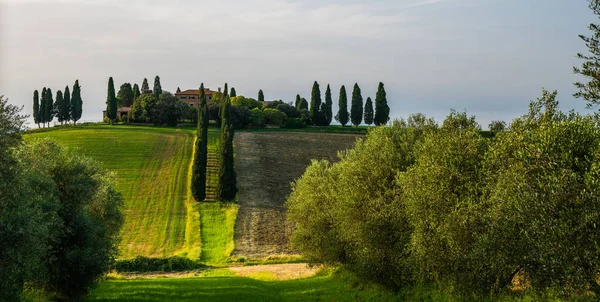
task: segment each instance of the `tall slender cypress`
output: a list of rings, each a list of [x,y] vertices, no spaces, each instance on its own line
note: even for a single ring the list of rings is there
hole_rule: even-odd
[[[218,125],[221,126],[223,121],[223,110],[225,110],[225,106],[227,105],[225,101],[227,99],[228,95],[228,85],[226,82],[224,85],[224,91],[222,95],[221,95],[219,112]],[[229,113],[227,113],[227,116],[229,116]],[[230,108],[226,109],[229,110],[229,109]]]
[[[47,96],[46,87],[44,87],[41,94],[41,101],[39,113],[39,122],[42,123],[42,126],[45,127],[46,119],[46,112]]]
[[[375,99],[375,111],[374,122],[376,126],[385,125],[390,120],[389,115],[390,109],[387,103],[387,99],[384,84],[380,81],[378,88]]]
[[[143,81],[141,89],[141,93],[144,94],[149,94],[153,92],[150,90],[147,78],[144,78]]]
[[[50,88],[47,88],[46,93],[46,98],[45,117],[45,121],[48,125],[48,128],[54,117],[53,98],[52,92]]]
[[[135,101],[141,94],[140,89],[137,83],[135,85],[134,83],[133,90],[133,100]]]
[[[79,84],[78,80],[76,80],[73,86],[73,89],[71,97],[71,118],[73,121],[75,126],[77,121],[81,118],[82,114],[82,104],[83,102],[81,96],[81,87]]]
[[[307,110],[309,109],[309,105],[308,101],[304,98],[301,98],[301,102],[300,109],[304,109]]]
[[[109,120],[112,125],[117,116],[117,103],[113,79],[112,77],[109,78],[108,87],[106,105],[106,115]]]
[[[70,90],[68,84],[65,88],[65,89],[63,97],[64,99],[64,103],[62,115],[63,115],[64,119],[67,123],[71,120],[71,95]]]
[[[62,91],[58,90],[56,94],[55,106],[55,110],[56,116],[59,122],[60,122],[62,126],[65,120],[63,113],[64,108],[65,106]]]
[[[158,98],[162,93],[162,89],[160,81],[160,77],[158,75],[155,77],[154,84],[153,91],[152,91],[155,97]]]
[[[370,126],[373,122],[373,118],[374,112],[373,105],[372,101],[370,97],[368,97],[365,104],[364,113],[364,122],[368,125]]]
[[[207,148],[208,134],[208,109],[203,82],[200,87],[200,94],[198,116],[198,121],[196,143],[196,147],[194,157],[194,161],[192,179],[192,193],[196,201],[203,201],[206,197],[206,186],[207,164],[207,158],[208,152]]]
[[[298,94],[297,93],[295,101],[295,105],[296,109],[300,110],[301,109],[301,105],[302,101],[300,95]]]
[[[318,125],[319,123],[320,112],[321,104],[321,97],[319,85],[316,80],[313,85],[311,96],[310,111],[310,117],[313,124],[314,125]]]
[[[328,84],[326,89],[325,98],[325,111],[323,112],[325,116],[326,126],[330,125],[332,121],[333,116],[332,109],[332,99],[330,85]]]
[[[40,127],[39,122],[40,124],[40,117],[39,110],[40,112],[39,94],[38,90],[36,90],[34,91],[33,102],[33,112],[34,124],[35,122],[38,126],[38,128]]]
[[[266,101],[265,100],[264,94],[261,88],[258,93],[258,101],[262,102]]]
[[[342,85],[340,89],[339,99],[338,108],[339,106],[338,117],[338,122],[344,126],[348,123],[348,115],[347,100],[347,96],[346,89],[344,85]]]
[[[216,195],[218,200],[223,201],[233,201],[237,192],[236,175],[234,167],[233,140],[234,132],[230,117],[230,97],[226,95],[222,101],[221,131],[220,142],[219,173],[218,171],[219,180],[216,189]]]
[[[351,116],[350,116],[352,124],[356,127],[357,127],[361,124],[363,117],[363,99],[361,94],[361,90],[356,82],[353,89],[351,107]]]
[[[237,95],[236,91],[234,87],[232,87],[230,91],[230,97],[236,97]]]

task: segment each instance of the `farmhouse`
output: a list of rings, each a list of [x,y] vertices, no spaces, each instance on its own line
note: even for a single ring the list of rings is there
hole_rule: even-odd
[[[127,106],[125,107],[119,107],[117,110],[117,117],[122,120],[127,118],[129,111],[131,111],[131,107]],[[103,119],[107,117],[106,112],[106,110],[103,110]]]
[[[179,99],[187,104],[192,107],[198,108],[199,106],[200,90],[198,89],[189,89],[187,90],[175,93],[175,96]],[[207,102],[211,100],[213,95],[217,91],[213,91],[208,88],[205,88],[205,93],[207,98]],[[221,92],[221,88],[219,86],[218,90],[219,94]]]

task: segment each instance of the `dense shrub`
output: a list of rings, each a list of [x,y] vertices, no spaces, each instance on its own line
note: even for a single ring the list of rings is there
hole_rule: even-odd
[[[278,105],[285,104],[282,100],[273,100],[275,101],[270,101],[266,102],[266,104],[262,107],[265,109],[276,109]]]
[[[184,257],[176,257],[178,256],[163,258],[153,258],[141,256],[137,256],[136,258],[115,261],[114,269],[119,272],[163,272],[182,271],[199,269],[205,267],[197,261],[194,261]]]
[[[298,129],[305,128],[307,125],[306,121],[300,118],[289,118],[286,120],[285,127],[285,128],[296,129]]]
[[[298,118],[300,117],[300,113],[298,109],[295,107],[289,104],[283,103],[284,104],[280,104],[275,108],[278,110],[286,114],[288,118]]]
[[[287,119],[287,118],[286,114],[276,109],[266,108],[263,110],[264,116],[264,120],[265,124],[271,125],[284,126]]]
[[[257,108],[261,109],[263,106],[263,104],[255,99],[251,98],[247,98],[243,96],[234,96],[236,97],[231,97],[232,106],[239,107],[245,106],[246,107],[250,110]]]
[[[250,118],[251,112],[248,108],[249,107],[243,106],[239,107],[231,106],[230,109],[230,116],[231,122],[235,129],[239,129],[246,128],[250,122]]]
[[[258,108],[255,108],[250,111],[249,122],[249,124],[257,127],[264,126],[265,122],[265,116],[263,112],[263,111]]]

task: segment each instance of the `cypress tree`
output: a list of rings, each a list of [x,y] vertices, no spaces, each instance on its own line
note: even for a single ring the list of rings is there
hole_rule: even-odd
[[[40,112],[39,94],[38,90],[36,90],[34,91],[33,102],[33,112],[34,124],[35,122],[38,126],[38,128],[40,128],[40,124],[39,126],[40,121],[40,117],[39,110]]]
[[[224,91],[220,99],[219,118],[217,122],[219,126],[221,126],[223,121],[223,114],[224,114],[223,110],[225,110],[225,106],[227,105],[225,101],[227,99],[228,95],[228,85],[226,82],[224,85]],[[228,115],[230,113],[227,113],[227,117]]]
[[[146,78],[144,78],[143,81],[141,89],[141,93],[144,94],[149,94],[153,92],[149,89],[149,85],[148,82]]]
[[[356,82],[353,89],[352,97],[351,110],[351,116],[350,116],[352,124],[356,127],[357,127],[361,124],[363,116],[363,99],[361,94],[361,90]]]
[[[43,124],[42,125],[45,129],[46,118],[46,114],[47,94],[47,90],[45,86],[42,91],[41,97],[41,101],[39,113],[39,122]]]
[[[82,114],[82,107],[81,88],[79,84],[78,80],[76,80],[73,87],[73,91],[71,97],[71,118],[73,121],[75,126],[77,121],[81,118]]]
[[[181,90],[178,86],[176,92],[176,93],[180,93],[181,91]]]
[[[308,101],[304,98],[301,98],[301,109],[309,110],[307,109],[309,109],[309,105]]]
[[[154,82],[153,91],[154,96],[157,98],[162,94],[162,88],[160,82],[160,77],[157,75],[155,78]]]
[[[134,84],[133,89],[133,101],[134,101],[139,97],[141,93],[140,94],[140,89],[138,85],[139,84]]]
[[[50,88],[47,88],[46,93],[46,99],[45,116],[45,120],[49,127],[54,117],[53,98],[52,92]]]
[[[370,97],[368,97],[365,104],[364,113],[364,122],[368,125],[370,126],[373,122],[374,110],[372,101]]]
[[[207,162],[207,156],[208,152],[207,148],[208,134],[208,109],[203,82],[200,87],[200,95],[198,115],[198,121],[196,143],[196,147],[194,157],[194,161],[192,179],[192,193],[196,201],[203,201],[206,197],[206,184]]]
[[[222,101],[221,120],[221,137],[219,152],[220,150],[219,165],[219,173],[218,171],[219,179],[216,189],[216,195],[219,201],[230,201],[234,199],[237,191],[236,178],[236,173],[234,167],[233,140],[234,133],[230,117],[230,99],[227,95]]]
[[[61,124],[62,125],[65,120],[64,118],[63,111],[65,106],[62,92],[59,89],[56,94],[55,107],[54,105],[55,109],[56,116],[58,120]]]
[[[63,116],[64,117],[66,122],[68,123],[71,119],[71,96],[69,87],[68,84],[65,88],[64,95],[63,94],[64,101]]]
[[[299,94],[297,94],[296,97],[295,101],[295,105],[296,109],[300,110],[301,108],[302,99],[301,98]]]
[[[348,123],[348,116],[347,99],[347,95],[346,90],[344,85],[342,85],[340,89],[339,100],[338,107],[339,105],[338,118],[338,122],[344,126]]]
[[[331,124],[333,116],[332,109],[332,99],[330,85],[328,84],[326,89],[325,98],[325,104],[326,104],[324,113],[325,115],[326,126],[328,126]]]
[[[380,81],[378,88],[375,99],[375,109],[374,122],[376,126],[385,125],[390,120],[389,115],[390,109],[387,103],[386,93],[384,88],[384,84]]]
[[[314,125],[318,125],[319,121],[320,110],[321,104],[321,98],[319,85],[316,80],[313,85],[311,96],[310,111],[310,118],[313,124]]]
[[[264,94],[262,90],[263,89],[259,90],[258,95],[258,101],[263,102],[265,101]]]
[[[234,87],[232,87],[230,93],[230,97],[236,97],[237,95],[236,91]]]
[[[106,115],[109,120],[110,120],[111,124],[112,125],[117,116],[117,103],[113,79],[112,77],[109,78],[108,87],[106,105],[107,105],[106,110]]]

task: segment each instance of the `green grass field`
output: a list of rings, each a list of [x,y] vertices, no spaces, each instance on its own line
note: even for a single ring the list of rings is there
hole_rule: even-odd
[[[114,172],[116,187],[123,195],[125,202],[124,209],[125,223],[121,232],[122,240],[120,247],[122,258],[129,258],[137,256],[162,257],[177,255],[213,263],[224,262],[233,250],[233,227],[237,210],[237,206],[221,206],[216,203],[197,203],[192,199],[189,184],[191,177],[190,167],[194,143],[195,127],[175,128],[128,126],[89,125],[87,126],[56,128],[46,131],[35,132],[25,136],[27,140],[46,138],[54,139],[62,145],[101,162],[106,169]],[[215,152],[218,141],[219,128],[209,128],[209,149]],[[213,178],[217,175],[209,175]]]

